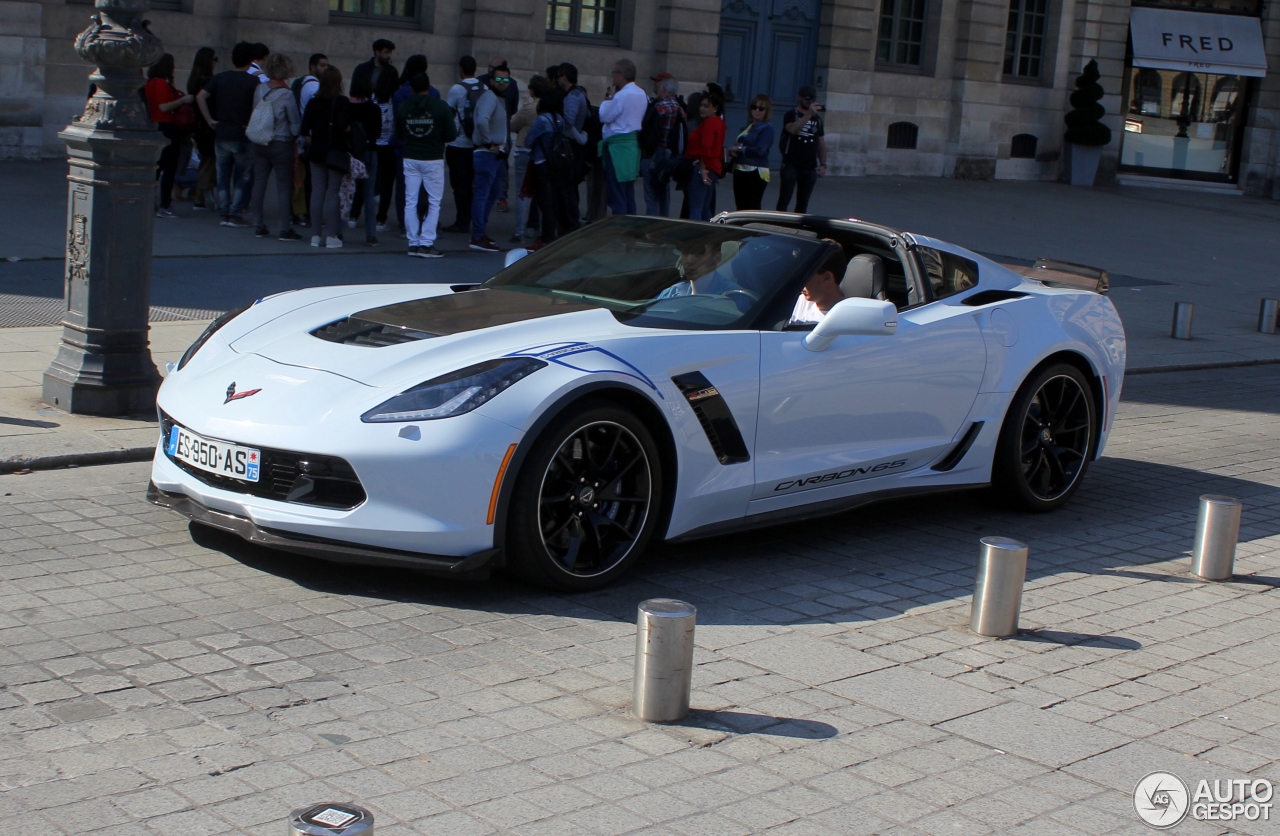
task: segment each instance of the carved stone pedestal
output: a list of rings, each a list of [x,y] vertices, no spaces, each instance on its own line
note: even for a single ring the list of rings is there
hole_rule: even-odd
[[[76,39],[76,52],[99,67],[90,79],[98,88],[81,117],[59,135],[66,143],[70,162],[65,273],[65,308],[61,346],[43,381],[43,400],[64,411],[93,415],[126,415],[153,412],[160,377],[150,356],[148,336],[156,161],[166,140],[155,128],[137,91],[144,81],[140,69],[159,59],[164,49],[139,16],[147,7],[147,0],[97,0],[93,24]]]

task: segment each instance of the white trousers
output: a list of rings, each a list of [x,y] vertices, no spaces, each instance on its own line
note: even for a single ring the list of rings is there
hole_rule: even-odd
[[[435,243],[445,180],[445,160],[420,160],[404,159],[403,166],[405,185],[405,222],[410,246],[430,247]],[[419,222],[418,203],[420,186],[425,187],[428,197],[428,210],[423,220]]]

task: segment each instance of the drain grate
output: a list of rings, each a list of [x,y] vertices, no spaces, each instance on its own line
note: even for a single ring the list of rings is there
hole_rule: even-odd
[[[0,293],[0,328],[6,328],[57,325],[61,322],[65,304],[63,299]],[[160,322],[211,319],[217,317],[223,311],[165,306],[153,306],[150,310],[150,322]]]

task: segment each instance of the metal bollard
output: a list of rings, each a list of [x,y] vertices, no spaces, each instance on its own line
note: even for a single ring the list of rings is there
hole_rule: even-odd
[[[1280,300],[1263,298],[1260,303],[1259,316],[1257,330],[1262,333],[1273,334],[1277,333],[1280,316]]]
[[[696,614],[694,605],[672,599],[650,599],[639,604],[638,613],[633,699],[633,712],[639,719],[650,722],[672,722],[685,718],[689,714]]]
[[[1191,565],[1191,573],[1203,579],[1217,581],[1230,579],[1233,574],[1235,553],[1238,540],[1242,509],[1242,503],[1234,498],[1216,495],[1204,495],[1200,497],[1198,518]]]
[[[1174,315],[1171,337],[1190,341],[1192,328],[1193,304],[1188,302],[1175,302]]]
[[[324,802],[292,811],[289,820],[289,836],[374,836],[374,816],[367,809],[348,803]]]
[[[971,613],[970,629],[977,634],[992,637],[1006,637],[1017,635],[1023,585],[1026,571],[1028,547],[1019,541],[1002,537],[985,537],[980,540],[981,547]]]

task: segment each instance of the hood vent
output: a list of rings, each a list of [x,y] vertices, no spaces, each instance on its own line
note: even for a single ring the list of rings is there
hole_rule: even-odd
[[[349,317],[311,331],[312,336],[328,341],[342,344],[375,347],[391,346],[431,338],[438,335],[419,330],[373,322],[355,317]]]

